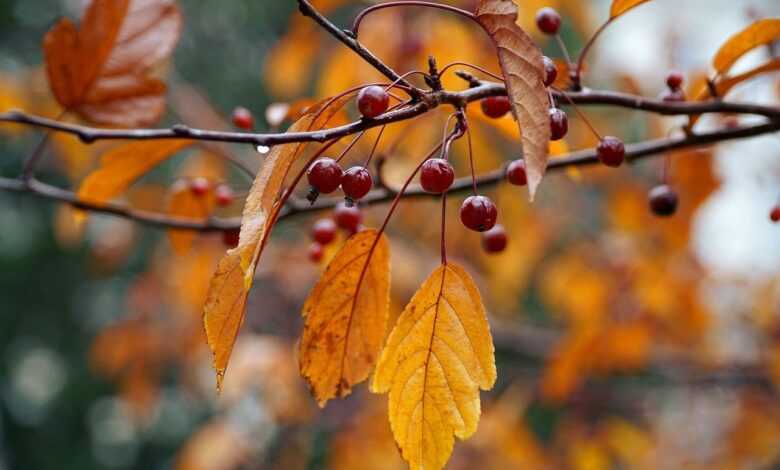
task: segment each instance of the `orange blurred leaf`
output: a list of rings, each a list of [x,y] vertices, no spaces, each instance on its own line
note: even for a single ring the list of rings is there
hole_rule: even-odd
[[[727,40],[721,47],[713,58],[713,66],[718,74],[726,73],[744,54],[761,45],[767,44],[779,38],[780,38],[780,19],[773,18],[771,19],[764,19],[756,22]]]
[[[162,141],[139,141],[120,146],[109,151],[101,157],[100,167],[89,175],[82,183],[78,191],[78,196],[80,200],[96,203],[104,203],[123,193],[136,180],[179,151],[191,145],[192,141],[175,139]]]
[[[372,384],[372,390],[378,393],[389,392],[389,417],[394,436],[405,460],[415,469],[442,469],[451,455],[454,443],[453,435],[461,439],[469,438],[476,430],[480,414],[479,390],[491,389],[496,379],[493,343],[481,297],[471,277],[458,265],[448,264],[440,267],[428,278],[406,307],[393,330],[383,351]]]
[[[61,20],[44,37],[43,46],[47,72],[51,88],[57,100],[66,110],[78,113],[82,118],[99,124],[131,127],[151,124],[158,120],[164,110],[166,86],[163,82],[150,76],[151,68],[169,57],[178,40],[181,28],[181,15],[174,0],[92,0],[78,28],[67,18]]]
[[[217,376],[217,386],[220,390],[235,341],[244,318],[247,297],[252,286],[256,266],[271,230],[277,211],[281,209],[278,203],[284,181],[292,165],[306,147],[306,143],[295,143],[275,146],[266,157],[247,198],[244,209],[239,244],[235,249],[229,250],[219,263],[210,284],[209,291],[204,309],[204,323],[208,344],[214,355],[214,365]],[[322,104],[312,107],[303,117],[290,127],[289,132],[303,131],[323,128],[350,96],[335,100],[326,100]]]
[[[508,93],[512,102],[513,113],[521,130],[525,160],[527,168],[529,192],[532,200],[545,172],[548,160],[548,144],[550,140],[550,130],[548,110],[549,104],[548,95],[543,83],[544,69],[541,51],[531,38],[516,24],[517,16],[517,7],[513,2],[501,0],[481,0],[476,13],[478,21],[490,35],[498,50],[498,55],[503,75],[505,79]]]
[[[649,1],[650,0],[613,0],[610,11],[610,21],[622,15],[628,11],[640,5]]]
[[[324,406],[329,399],[349,395],[352,386],[366,379],[374,365],[384,340],[389,306],[390,270],[389,245],[385,236],[372,229],[358,233],[350,238],[335,257],[307,299],[303,311],[305,322],[304,330],[300,345],[300,368],[302,376],[308,381],[320,406]]]
[[[168,207],[168,213],[173,216],[181,218],[192,219],[196,221],[205,221],[207,217],[211,214],[215,206],[215,199],[212,191],[202,195],[194,193],[185,181],[180,181],[172,187]],[[181,229],[172,229],[168,231],[169,239],[174,251],[178,254],[186,254],[189,250],[198,233],[197,231]]]

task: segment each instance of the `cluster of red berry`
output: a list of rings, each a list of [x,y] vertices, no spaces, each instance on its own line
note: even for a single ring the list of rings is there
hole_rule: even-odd
[[[337,229],[340,228],[350,235],[359,232],[362,228],[362,213],[357,206],[340,203],[335,207],[332,218],[326,218],[318,220],[314,225],[312,229],[312,237],[313,241],[309,248],[309,259],[313,262],[317,263],[322,260],[324,253],[324,247],[333,242],[336,238]]]
[[[235,195],[231,187],[225,183],[220,183],[214,184],[205,177],[197,177],[189,180],[188,185],[192,194],[198,197],[204,197],[213,191],[214,203],[219,207],[226,208],[232,205],[235,200]],[[237,246],[239,241],[240,231],[236,229],[232,230],[227,230],[222,232],[223,243],[230,248]]]

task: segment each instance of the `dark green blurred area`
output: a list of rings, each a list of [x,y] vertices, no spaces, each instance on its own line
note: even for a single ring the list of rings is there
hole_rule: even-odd
[[[180,393],[174,386],[175,378],[169,378],[152,425],[141,436],[132,429],[116,425],[116,414],[122,411],[114,397],[115,386],[90,371],[88,356],[90,344],[99,330],[124,314],[124,296],[133,277],[145,269],[154,241],[162,234],[157,230],[140,228],[138,242],[130,259],[112,274],[97,273],[90,266],[87,245],[64,251],[54,238],[53,218],[56,206],[48,202],[2,192],[0,196],[0,416],[0,469],[94,469],[100,468],[147,469],[170,468],[176,451],[211,411]],[[177,81],[190,83],[204,92],[219,110],[226,113],[238,104],[261,111],[270,101],[264,94],[261,79],[262,62],[269,48],[284,31],[294,2],[241,0],[210,2],[183,0],[184,30],[174,58],[173,87]],[[80,2],[52,0],[0,0],[0,73],[11,74],[41,63],[41,39],[49,27],[61,16],[77,17]],[[25,138],[0,138],[0,174],[9,178],[18,175],[20,164],[40,136],[30,134]],[[52,179],[44,164],[40,177]]]

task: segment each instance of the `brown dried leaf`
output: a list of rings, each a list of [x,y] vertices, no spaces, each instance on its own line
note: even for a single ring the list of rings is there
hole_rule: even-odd
[[[104,203],[125,192],[128,187],[138,179],[156,166],[176,153],[192,145],[193,141],[173,139],[160,141],[140,141],[127,144],[111,150],[101,157],[101,163],[100,168],[91,173],[82,183],[78,191],[78,196],[80,200],[96,203]]]
[[[512,102],[513,113],[518,122],[522,136],[524,157],[527,169],[529,191],[532,200],[545,173],[548,161],[548,147],[550,139],[550,128],[548,110],[549,104],[548,95],[543,83],[544,69],[541,51],[531,38],[516,24],[517,16],[517,6],[511,0],[481,0],[476,12],[477,20],[490,35],[498,50],[498,56],[508,93]]]
[[[644,3],[646,3],[650,0],[613,0],[610,11],[610,20],[614,20],[616,18],[622,15],[628,11]]]
[[[373,230],[368,230],[359,233],[350,238],[331,262],[306,301],[303,311],[305,325],[300,344],[300,370],[302,375],[311,385],[312,391],[320,406],[324,406],[329,399],[349,395],[352,386],[365,380],[374,366],[384,340],[389,306],[390,270],[389,247],[386,237]]]
[[[211,282],[204,310],[204,323],[208,343],[214,355],[214,365],[217,376],[217,386],[220,390],[235,341],[244,318],[247,297],[252,286],[256,266],[272,227],[276,212],[280,210],[278,198],[290,168],[306,147],[305,142],[275,146],[266,157],[247,198],[244,209],[240,237],[238,246],[227,253],[219,263]],[[314,107],[290,128],[289,133],[323,128],[350,96],[332,102],[328,100]],[[323,104],[329,104],[323,112]]]
[[[43,46],[47,72],[52,90],[58,102],[67,110],[76,112],[84,119],[100,124],[131,127],[151,124],[158,120],[164,110],[166,88],[164,83],[150,76],[151,69],[170,55],[179,37],[181,26],[181,15],[174,0],[92,0],[78,29],[69,19],[60,20],[44,37]]]
[[[744,54],[761,45],[767,44],[775,40],[780,39],[780,19],[776,18],[760,20],[728,39],[721,47],[713,58],[713,66],[718,74],[726,73]]]
[[[410,468],[432,470],[443,468],[452,452],[455,436],[464,440],[476,431],[480,415],[480,390],[492,389],[496,379],[493,341],[479,291],[470,276],[459,266],[451,263],[442,266],[432,273],[405,308],[391,334],[383,351],[372,382],[372,391],[379,393],[389,392],[389,418],[395,439]]]

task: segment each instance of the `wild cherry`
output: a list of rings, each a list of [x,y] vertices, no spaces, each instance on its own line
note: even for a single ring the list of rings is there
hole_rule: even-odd
[[[189,186],[192,193],[197,196],[203,196],[209,192],[211,186],[209,180],[203,177],[197,177],[189,181]]]
[[[684,81],[684,78],[681,72],[677,71],[673,71],[668,74],[666,80],[667,86],[672,90],[676,90],[680,89]]]
[[[240,230],[236,229],[231,230],[227,230],[222,232],[222,238],[224,245],[230,248],[234,248],[238,245],[240,238]]]
[[[551,140],[554,141],[560,140],[565,137],[568,132],[568,118],[565,112],[558,108],[551,108],[549,112],[551,131]]]
[[[463,225],[472,230],[482,232],[489,230],[495,226],[497,218],[497,208],[489,197],[478,195],[468,197],[463,203],[460,210],[460,217]]]
[[[371,189],[373,185],[373,180],[371,174],[365,167],[355,166],[347,170],[342,177],[342,189],[346,197],[352,201],[358,200],[364,197]]]
[[[780,203],[773,208],[772,209],[770,213],[770,220],[775,223],[776,223],[780,222]]]
[[[651,211],[656,215],[662,217],[667,217],[673,215],[676,211],[678,206],[679,200],[677,193],[666,184],[653,187],[649,193],[649,203]]]
[[[505,250],[508,240],[506,232],[503,226],[498,224],[491,229],[483,233],[482,238],[482,244],[485,251],[489,253],[499,253]]]
[[[361,89],[357,98],[358,108],[363,117],[372,119],[386,112],[389,106],[389,94],[385,89],[379,86],[373,85]]]
[[[335,239],[337,227],[335,222],[331,218],[326,218],[317,221],[314,225],[312,231],[312,238],[318,243],[324,246],[329,244]]]
[[[553,60],[546,56],[543,56],[544,70],[545,73],[543,81],[545,87],[549,87],[554,83],[557,78],[558,73],[557,68]]]
[[[243,107],[236,107],[233,111],[232,116],[232,120],[235,127],[246,130],[252,130],[254,127],[254,118],[251,112],[247,109]]]
[[[319,193],[329,194],[338,189],[342,182],[343,172],[341,166],[333,159],[325,157],[317,159],[311,166],[308,171],[307,176],[309,184]]]
[[[343,229],[350,233],[356,233],[359,229],[362,222],[362,214],[359,208],[352,206],[348,206],[343,203],[339,203],[334,210],[334,217],[337,225]]]
[[[226,184],[221,184],[216,187],[215,192],[216,204],[221,207],[226,207],[231,205],[234,200],[234,194],[231,188]]]
[[[523,159],[518,159],[513,161],[508,165],[506,174],[508,182],[511,184],[519,186],[523,186],[527,184],[527,179],[526,168],[525,163]]]
[[[536,17],[536,23],[538,28],[544,33],[550,35],[554,35],[558,33],[562,22],[560,14],[554,9],[546,6],[538,11]]]
[[[324,249],[322,245],[318,243],[314,242],[309,246],[308,255],[309,259],[314,263],[319,263],[323,259],[324,253]]]
[[[625,156],[625,147],[623,142],[616,137],[610,136],[604,136],[597,147],[597,155],[599,160],[605,165],[611,167],[619,167],[624,162]]]
[[[440,194],[446,192],[451,186],[454,181],[455,176],[453,167],[447,160],[439,158],[433,158],[426,161],[422,166],[420,180],[422,188],[427,192],[435,194]]]
[[[495,119],[503,117],[511,110],[511,102],[507,96],[495,96],[486,98],[481,101],[481,107],[484,114],[488,117]]]

